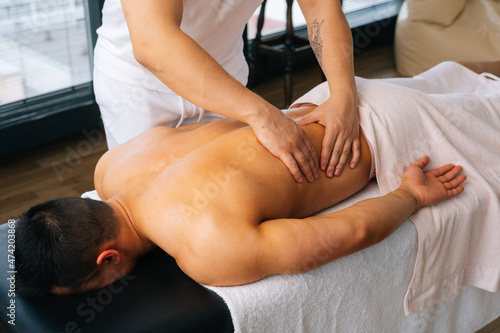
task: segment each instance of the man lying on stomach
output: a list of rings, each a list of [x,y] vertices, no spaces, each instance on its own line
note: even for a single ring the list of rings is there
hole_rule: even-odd
[[[313,183],[297,183],[282,162],[269,153],[257,140],[250,127],[236,120],[224,119],[211,123],[195,124],[176,129],[165,127],[153,129],[103,155],[95,170],[95,187],[103,202],[78,198],[61,198],[34,206],[18,220],[16,230],[16,277],[18,292],[28,294],[68,294],[101,288],[129,273],[140,256],[158,246],[171,255],[186,274],[202,284],[221,286],[246,284],[272,274],[292,274],[306,272],[311,257],[321,257],[318,266],[378,243],[389,235],[418,208],[454,197],[463,191],[461,184],[465,179],[459,166],[449,165],[423,172],[429,158],[425,156],[407,167],[400,188],[386,195],[362,201],[344,210],[327,215],[307,217],[331,206],[361,190],[373,176],[372,159],[367,141],[361,133],[361,156],[359,166],[354,169],[347,168],[340,177],[328,178],[321,172]],[[319,155],[324,127],[315,123],[303,127]],[[294,110],[295,116],[302,116],[312,111],[316,106],[306,105]]]

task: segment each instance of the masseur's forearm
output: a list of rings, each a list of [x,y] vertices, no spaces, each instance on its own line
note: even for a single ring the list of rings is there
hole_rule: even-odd
[[[336,83],[329,85],[332,97],[337,92],[348,90],[356,92],[353,63],[353,44],[350,28],[340,5],[340,1],[310,0],[298,0],[300,5],[306,19],[308,28],[309,40],[321,67],[328,81]]]
[[[253,119],[261,113],[279,112],[279,110],[249,90],[231,76],[202,48],[179,28],[182,18],[182,1],[178,0],[164,2],[156,0],[141,1],[131,0],[122,0],[123,7],[130,33],[134,49],[134,55],[138,61],[178,95],[207,110],[251,124]]]
[[[248,89],[232,77],[204,50],[188,36],[179,31],[172,35],[168,42],[164,42],[165,47],[160,48],[149,54],[143,65],[178,95],[207,110],[213,111],[219,114],[251,124],[253,118],[261,113],[276,112],[279,110]],[[166,63],[174,63],[176,66],[167,66]],[[186,58],[186,54],[191,55]]]

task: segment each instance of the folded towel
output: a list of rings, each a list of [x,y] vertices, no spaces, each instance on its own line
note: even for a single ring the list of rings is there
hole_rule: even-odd
[[[468,179],[465,184],[466,189],[460,196],[431,207],[422,208],[410,218],[416,225],[418,236],[418,249],[412,278],[404,300],[405,314],[412,314],[430,307],[437,302],[455,297],[463,285],[475,286],[492,292],[499,290],[500,284],[500,79],[490,74],[479,75],[454,62],[445,62],[414,78],[371,80],[356,78],[359,97],[360,125],[374,149],[378,183],[382,194],[395,190],[399,185],[406,166],[424,155],[432,157],[428,169],[452,162],[463,167]],[[322,84],[297,101],[320,104],[329,96],[327,84]]]

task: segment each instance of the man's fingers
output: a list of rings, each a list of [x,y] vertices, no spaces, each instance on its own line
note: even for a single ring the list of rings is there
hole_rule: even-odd
[[[451,190],[459,187],[459,185],[463,183],[466,179],[467,177],[464,175],[460,175],[460,176],[445,183],[444,184],[444,185],[447,190]]]
[[[464,187],[463,186],[459,186],[450,190],[447,190],[447,194],[448,198],[451,198],[456,196],[464,191]]]
[[[414,162],[413,161],[413,165],[422,169],[427,165],[430,159],[429,156],[425,156],[419,159]]]
[[[451,180],[455,178],[462,170],[462,166],[456,166],[452,164],[449,164],[437,169],[441,169],[441,175],[438,179],[442,182],[446,182]]]
[[[430,170],[429,171],[433,176],[441,178],[443,177],[455,167],[453,164],[447,164],[440,167]],[[450,179],[453,178],[452,176]]]

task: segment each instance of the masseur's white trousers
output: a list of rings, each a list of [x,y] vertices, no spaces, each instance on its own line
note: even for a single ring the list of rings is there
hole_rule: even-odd
[[[154,127],[161,126],[176,127],[198,122],[208,122],[223,118],[223,116],[205,110],[195,105],[173,93],[164,93],[138,86],[131,85],[114,80],[95,68],[94,73],[94,91],[104,125],[108,147],[110,149],[117,145],[125,142]]]

